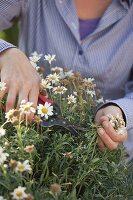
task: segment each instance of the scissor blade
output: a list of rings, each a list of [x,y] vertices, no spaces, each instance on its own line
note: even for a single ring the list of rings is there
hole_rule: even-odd
[[[67,126],[69,127],[64,127],[71,132],[71,134],[75,136],[79,136],[79,132],[73,127],[71,126]]]
[[[67,123],[69,122],[62,118],[51,118],[45,121],[44,119],[41,123],[41,126],[45,127],[49,127],[58,126],[62,127],[68,130],[72,135],[77,136],[79,135],[78,131],[72,126],[71,127],[70,123]]]
[[[46,127],[51,127],[57,125],[61,126],[63,124],[59,122],[61,121],[57,120],[57,118],[51,118],[47,120],[43,120],[41,123],[41,126]]]

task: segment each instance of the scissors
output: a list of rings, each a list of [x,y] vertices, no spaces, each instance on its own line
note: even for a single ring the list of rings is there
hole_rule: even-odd
[[[44,104],[46,102],[51,103],[51,104],[53,107],[53,116],[49,117],[49,119],[47,120],[42,120],[41,125],[41,126],[45,127],[49,127],[58,126],[62,127],[69,131],[73,136],[77,136],[79,135],[79,131],[78,133],[77,129],[81,131],[85,130],[83,129],[85,128],[79,127],[77,126],[72,123],[64,118],[63,116],[62,118],[61,110],[58,104],[44,96],[40,94],[39,93],[38,102],[39,103]]]

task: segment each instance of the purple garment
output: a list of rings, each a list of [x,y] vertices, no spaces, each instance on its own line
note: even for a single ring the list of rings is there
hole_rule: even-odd
[[[93,19],[88,19],[82,20],[84,19],[79,19],[79,29],[81,41],[83,39],[90,34],[95,30],[99,22],[100,18],[95,18]]]

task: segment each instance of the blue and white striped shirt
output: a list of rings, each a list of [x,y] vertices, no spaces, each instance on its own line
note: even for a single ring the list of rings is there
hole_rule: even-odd
[[[100,88],[104,97],[112,100],[122,108],[127,118],[127,127],[129,131],[129,140],[124,144],[129,146],[129,150],[133,150],[133,82],[129,80],[133,64],[133,0],[112,0],[112,2],[103,15],[96,30],[81,41],[79,31],[79,23],[73,0],[0,0],[0,31],[11,26],[12,24],[12,19],[18,15],[20,18],[20,33],[19,48],[29,56],[35,50],[39,53],[48,54],[48,53],[56,55],[56,66],[64,66],[72,69],[75,71],[80,71],[83,76],[88,77],[94,77],[98,88]],[[8,48],[12,47],[12,45],[0,39],[0,52]],[[132,138],[132,143],[130,146],[131,136]]]

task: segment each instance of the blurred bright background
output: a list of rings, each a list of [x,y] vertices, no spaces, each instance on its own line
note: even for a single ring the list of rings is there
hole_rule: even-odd
[[[0,38],[12,43],[12,44],[17,45],[18,41],[18,24],[16,19],[14,23],[14,24],[11,28],[6,30],[2,32],[0,32]]]

